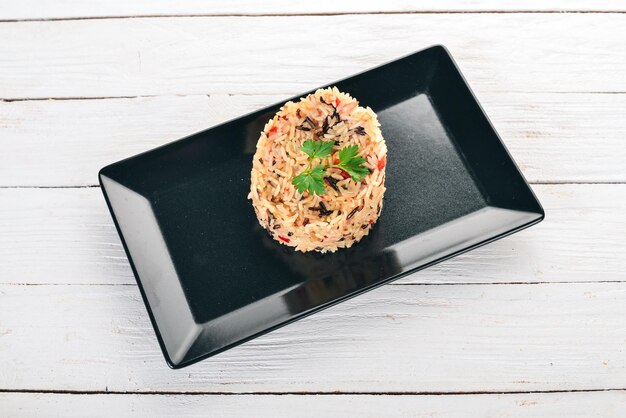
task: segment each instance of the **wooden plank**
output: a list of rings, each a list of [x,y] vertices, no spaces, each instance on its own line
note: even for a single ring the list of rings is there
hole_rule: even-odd
[[[622,126],[624,118],[620,116],[626,114],[626,94],[534,94],[504,93],[502,94],[484,94],[479,97],[485,110],[523,173],[529,181],[553,183],[564,182],[626,182],[626,142],[625,137],[626,123]]]
[[[622,417],[626,395],[624,391],[603,392],[463,395],[453,396],[426,396],[412,395],[396,396],[374,395],[206,395],[100,395],[9,393],[0,394],[0,402],[6,418],[49,417],[83,418],[87,410],[92,418],[100,417],[125,416],[131,411],[155,418],[176,416],[181,418],[211,415],[225,418],[246,416],[284,418],[292,418],[295,410],[299,418],[316,418],[321,416],[370,418],[389,417],[466,417],[469,410],[473,416],[505,417],[552,417],[556,416],[579,417]]]
[[[223,100],[209,100],[207,96],[180,97],[172,96],[165,98],[150,98],[99,100],[49,101],[35,101],[0,103],[0,142],[6,151],[0,154],[0,176],[3,186],[82,186],[98,184],[97,172],[105,165],[179,138],[229,118],[224,112],[237,106],[222,106]]]
[[[337,392],[503,392],[623,388],[626,369],[626,283],[568,283],[564,284],[513,285],[385,286],[185,369],[169,370],[163,360],[137,288],[130,286],[30,286],[0,285],[0,357],[3,361],[0,385],[2,389],[159,392]]]
[[[622,46],[625,16],[621,14],[584,14],[430,14],[269,17],[218,17],[83,20],[56,22],[21,22],[0,24],[0,55],[5,57],[0,70],[0,98],[98,97],[179,94],[250,93],[291,95],[336,80],[434,44],[447,45],[477,92],[495,91],[626,92],[626,74],[618,69],[626,67],[626,55]],[[331,43],[327,35],[319,37],[314,34],[333,34]]]
[[[0,186],[76,186],[97,185],[97,170],[108,164],[268,105],[286,99],[279,95],[216,95],[149,97],[129,99],[77,100],[0,102],[0,144],[4,152],[0,153]],[[626,182],[626,144],[624,140],[626,129],[626,94],[485,93],[480,98],[484,107],[527,179],[532,182]]]
[[[626,259],[615,254],[626,254],[624,214],[626,210],[626,185],[535,185],[534,189],[546,210],[546,219],[539,225],[450,260],[402,280],[401,283],[480,283],[505,282],[626,281]],[[53,283],[82,284],[134,284],[134,278],[99,189],[95,188],[76,189],[0,189],[0,283],[48,284]]]
[[[147,150],[249,112],[281,99],[277,96],[231,96],[224,94],[209,97],[205,95],[180,97],[176,96],[127,99],[0,102],[0,143],[6,152],[0,154],[0,186],[82,186],[98,184],[97,174],[99,169],[110,163]]]
[[[217,1],[188,0],[173,2],[156,2],[148,0],[136,0],[132,2],[117,0],[102,2],[91,0],[76,1],[42,0],[24,0],[18,3],[9,3],[0,10],[0,20],[49,19],[83,18],[94,17],[216,15],[311,14],[424,12],[523,11],[625,11],[624,3],[618,0],[604,0],[600,1],[586,0],[527,0],[523,2],[508,0],[504,1],[482,0],[469,2],[460,0],[439,0],[435,2],[397,0],[381,2],[376,0],[342,1],[321,0],[314,2],[301,3],[284,0],[276,0],[269,2],[260,2],[249,0],[238,0],[225,2]]]

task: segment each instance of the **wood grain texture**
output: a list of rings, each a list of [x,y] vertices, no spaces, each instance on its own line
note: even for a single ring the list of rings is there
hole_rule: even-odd
[[[88,410],[90,417],[121,417],[130,415],[144,417],[203,417],[238,418],[244,416],[284,418],[293,418],[296,413],[299,418],[331,417],[336,418],[425,417],[467,417],[470,410],[472,416],[491,417],[550,417],[561,416],[586,418],[595,417],[609,418],[622,416],[626,395],[624,391],[601,392],[533,394],[513,394],[434,396],[336,395],[177,395],[90,395],[11,393],[0,393],[0,403],[5,418],[54,417],[83,418]]]
[[[434,44],[444,44],[450,49],[473,88],[480,94],[487,91],[512,92],[554,91],[559,92],[626,92],[626,73],[615,70],[626,66],[626,54],[622,46],[626,14],[420,14],[384,15],[165,18],[84,20],[53,22],[21,22],[0,24],[0,56],[5,57],[0,70],[0,99],[232,93],[291,95],[331,82]],[[340,41],[332,41],[317,34],[342,32]]]
[[[623,388],[626,369],[626,283],[569,283],[565,284],[511,285],[385,286],[259,338],[205,361],[181,370],[169,370],[163,360],[137,288],[133,286],[30,286],[0,285],[0,356],[3,360],[0,388],[39,390],[231,392],[438,392],[500,392]]]
[[[534,189],[546,211],[546,219],[539,225],[450,260],[404,279],[398,283],[449,283],[626,281],[626,259],[620,255],[626,253],[626,223],[623,216],[626,211],[626,185],[535,185]],[[0,189],[0,283],[53,284],[135,284],[134,279],[101,193],[98,188],[54,189]]]
[[[94,0],[84,0],[79,2],[68,0],[23,0],[19,2],[9,2],[0,9],[0,20],[49,19],[83,18],[98,17],[208,15],[223,15],[304,14],[371,13],[424,12],[521,11],[625,11],[626,7],[621,0],[534,0],[516,1],[478,0],[468,1],[458,0],[419,1],[402,0],[382,1],[372,0],[354,0],[344,1],[320,0],[313,2],[297,2],[285,0],[276,0],[269,2],[261,2],[249,0],[217,1],[188,0],[173,2],[158,2],[147,0],[136,0],[131,2],[120,0],[102,2]]]
[[[238,95],[217,94],[213,95],[146,97],[127,99],[23,101],[15,102],[0,102],[0,145],[4,152],[0,153],[0,186],[76,186],[97,185],[97,171],[107,164],[144,151],[285,99],[279,95]],[[484,108],[529,182],[553,183],[564,182],[626,182],[626,117],[626,94],[484,93],[479,96]]]

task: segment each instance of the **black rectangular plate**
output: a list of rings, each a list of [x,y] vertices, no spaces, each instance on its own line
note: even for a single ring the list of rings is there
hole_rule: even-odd
[[[332,254],[300,253],[274,242],[258,224],[248,197],[251,161],[261,129],[284,102],[266,108],[103,168],[99,174],[100,183],[140,288],[167,363],[174,368],[183,367],[365,291],[531,225],[543,219],[544,211],[516,166],[444,46],[435,46],[332,84],[377,112],[388,148],[387,189],[382,216],[368,237],[354,246]]]

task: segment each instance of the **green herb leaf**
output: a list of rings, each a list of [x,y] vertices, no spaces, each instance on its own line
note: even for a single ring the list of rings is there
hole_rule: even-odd
[[[295,186],[299,193],[304,193],[307,189],[312,194],[322,195],[325,194],[325,189],[323,177],[324,177],[324,172],[326,168],[324,165],[317,165],[315,168],[306,170],[292,179],[292,184]]]
[[[307,154],[310,158],[312,160],[316,158],[328,158],[332,154],[334,143],[333,141],[322,141],[306,140],[300,148],[300,149]]]
[[[358,146],[356,145],[350,145],[345,147],[339,151],[339,159],[341,164],[348,162],[358,154]]]
[[[334,143],[334,141],[317,141],[319,145],[319,147],[317,153],[317,157],[320,158],[326,158],[330,157],[333,151]]]
[[[358,145],[349,145],[339,151],[339,158],[340,162],[337,166],[348,173],[354,181],[359,182],[364,177],[369,174],[369,169],[362,164],[366,162],[366,159],[358,155]]]
[[[370,173],[369,169],[361,164],[366,160],[361,157],[357,157],[362,159],[362,162],[353,162],[348,165],[344,165],[343,168],[352,178],[355,182],[359,182],[366,176]]]
[[[316,148],[315,141],[311,140],[306,140],[300,148],[303,152],[304,152],[312,159],[315,157],[316,153]]]

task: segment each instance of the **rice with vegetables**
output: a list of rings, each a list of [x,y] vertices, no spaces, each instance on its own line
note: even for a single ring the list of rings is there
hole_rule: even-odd
[[[333,87],[319,90],[296,102],[287,102],[265,126],[258,141],[251,174],[251,189],[249,195],[261,226],[267,230],[276,241],[302,251],[333,252],[340,248],[348,248],[368,234],[380,215],[383,204],[386,158],[387,150],[375,113],[369,108],[360,107],[357,100]]]

